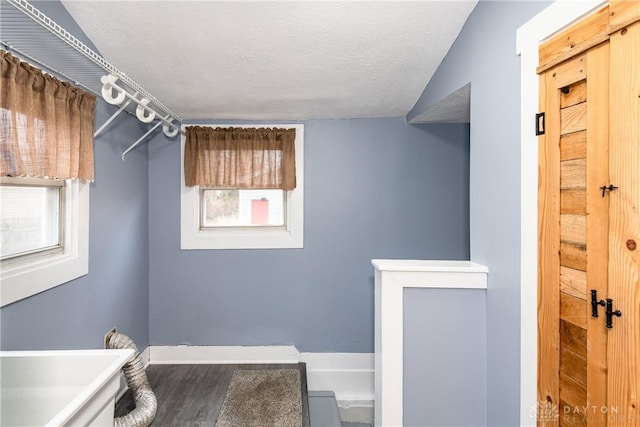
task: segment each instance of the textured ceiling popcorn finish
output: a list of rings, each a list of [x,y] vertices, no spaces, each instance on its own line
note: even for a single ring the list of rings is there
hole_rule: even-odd
[[[63,0],[63,4],[106,59],[127,74],[178,114],[187,119],[240,119],[247,120],[402,117],[412,108],[463,26],[477,1],[369,2],[261,2],[177,0],[171,1],[133,1]]]

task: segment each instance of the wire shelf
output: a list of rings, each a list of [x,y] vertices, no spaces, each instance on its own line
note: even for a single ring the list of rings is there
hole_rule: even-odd
[[[159,119],[167,125],[178,127],[182,119],[137,83],[36,8],[25,0],[0,0],[0,42],[3,48],[44,69],[89,91],[101,98],[102,85],[101,77],[110,74],[118,78],[117,85],[126,91],[135,102],[126,110],[132,113],[143,98],[150,100],[145,109],[154,111]]]

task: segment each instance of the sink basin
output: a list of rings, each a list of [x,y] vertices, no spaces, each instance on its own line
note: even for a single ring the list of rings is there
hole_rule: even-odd
[[[120,385],[120,369],[133,356],[133,350],[66,350],[62,351],[22,351],[0,352],[0,426],[113,426],[115,397]]]

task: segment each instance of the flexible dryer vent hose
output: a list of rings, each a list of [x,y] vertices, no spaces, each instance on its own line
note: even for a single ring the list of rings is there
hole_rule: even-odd
[[[152,422],[156,415],[157,409],[157,399],[151,388],[147,378],[143,363],[135,343],[127,336],[120,333],[114,332],[107,337],[107,348],[112,349],[134,349],[134,354],[132,359],[123,366],[122,370],[125,376],[127,384],[133,395],[135,407],[132,411],[125,415],[114,419],[114,425],[117,427],[148,427]]]

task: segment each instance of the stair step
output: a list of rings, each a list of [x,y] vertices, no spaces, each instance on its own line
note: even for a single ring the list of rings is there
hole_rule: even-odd
[[[310,427],[342,427],[334,392],[330,391],[308,391],[309,403]]]

